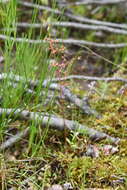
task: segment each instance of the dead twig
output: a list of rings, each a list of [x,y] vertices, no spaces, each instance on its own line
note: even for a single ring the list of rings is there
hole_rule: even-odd
[[[66,99],[67,100],[68,100],[73,103],[78,107],[86,114],[91,115],[95,115],[97,117],[101,117],[96,111],[91,108],[87,101],[83,100],[79,98],[75,95],[71,93],[71,91],[67,88],[63,86],[60,86],[60,88],[63,96],[64,95]]]
[[[79,5],[86,5],[93,4],[102,5],[106,5],[117,4],[124,3],[127,1],[125,0],[87,0],[83,1],[80,1],[69,3],[63,5],[66,6],[77,5],[75,6]]]
[[[112,33],[125,35],[127,34],[127,30],[118,29],[106,26],[91,25],[78,23],[76,22],[50,22],[42,24],[38,23],[29,23],[21,22],[23,23],[18,23],[14,24],[14,26],[19,27],[28,28],[26,27],[35,28],[40,28],[50,26],[54,26],[69,27],[79,29],[86,30],[101,31],[111,32]]]
[[[27,136],[29,132],[29,128],[26,128],[26,129],[20,132],[15,135],[14,135],[7,140],[8,141],[3,142],[0,146],[0,151],[6,150],[5,149],[10,147],[14,145],[14,144],[20,140],[23,140],[21,139]]]
[[[71,39],[54,39],[55,41],[55,43],[67,44],[72,45],[81,46],[79,47],[87,46],[91,46],[101,48],[112,48],[110,49],[118,48],[122,48],[127,46],[127,43],[119,43],[115,44],[111,43],[99,43],[82,40],[78,40],[74,39],[69,38]],[[2,35],[1,33],[0,38],[0,39],[5,40],[11,40],[15,42],[28,43],[32,44],[36,44],[49,43],[47,40],[36,40],[24,38],[16,38],[5,35]]]
[[[101,21],[93,19],[88,19],[90,18],[79,16],[81,15],[76,15],[69,13],[65,12],[65,14],[63,11],[59,11],[59,10],[44,6],[36,4],[30,3],[31,2],[18,1],[18,3],[22,5],[27,7],[36,8],[40,10],[45,10],[49,12],[53,12],[52,13],[66,16],[71,19],[74,20],[85,23],[100,25],[110,26],[113,27],[127,29],[127,24],[115,23],[105,21]]]
[[[63,86],[56,83],[52,83],[51,80],[44,80],[42,84],[42,88],[47,88],[52,90],[56,90],[62,93],[60,94],[65,97],[66,100],[73,103],[78,107],[86,114],[91,115],[95,115],[96,117],[100,117],[100,116],[95,110],[90,107],[87,102],[82,100],[82,99],[79,98],[75,95],[67,88]],[[0,80],[9,79],[15,82],[22,82],[26,85],[27,83],[29,87],[33,89],[34,88],[38,86],[39,84],[39,80],[35,80],[34,82],[34,80],[26,79],[25,78],[18,75],[15,75],[11,73],[9,74],[5,73],[1,73],[3,74],[0,74]]]
[[[91,81],[103,81],[107,82],[114,81],[118,81],[122,82],[127,83],[127,79],[119,77],[100,77],[86,76],[82,75],[84,76],[80,75],[72,75],[68,76],[59,78],[54,78],[50,80],[53,82],[58,82],[67,80],[76,79],[84,80]]]
[[[34,8],[36,8],[40,10],[45,10],[49,12],[51,12],[57,14],[61,14],[61,11],[51,8],[47,6],[40,5],[32,3],[25,1],[21,1],[19,0],[17,3],[24,6]]]
[[[106,139],[110,141],[115,144],[119,144],[117,143],[121,140],[118,138],[112,137],[102,132],[100,132],[94,129],[90,128],[75,121],[69,120],[55,116],[50,115],[48,114],[36,112],[31,112],[27,110],[15,109],[4,108],[0,108],[0,115],[1,117],[4,113],[4,116],[13,118],[13,117],[18,119],[30,121],[33,121],[35,125],[41,125],[41,127],[51,126],[53,129],[62,130],[60,131],[67,129],[71,131],[76,131],[82,134],[87,135],[94,141],[105,139]],[[29,131],[28,127],[25,131],[21,132],[5,142],[0,146],[0,150],[4,150],[6,148],[10,146],[16,142],[23,136],[27,135]]]

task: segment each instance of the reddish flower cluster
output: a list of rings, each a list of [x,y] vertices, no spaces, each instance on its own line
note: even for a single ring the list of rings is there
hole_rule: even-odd
[[[58,77],[62,77],[63,75],[65,76],[66,74],[65,69],[67,65],[67,61],[64,55],[65,47],[63,45],[59,46],[57,42],[57,40],[49,39],[51,38],[46,38],[46,39],[49,43],[49,48],[51,52],[51,57],[56,59],[60,54],[61,56],[61,60],[60,62],[54,61],[51,66],[55,67],[56,69],[56,76]]]

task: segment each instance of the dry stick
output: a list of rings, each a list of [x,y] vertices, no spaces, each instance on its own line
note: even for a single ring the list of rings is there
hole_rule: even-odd
[[[14,24],[14,26],[26,28],[28,27],[33,28],[40,28],[50,26],[55,26],[68,27],[81,29],[86,30],[101,31],[99,30],[109,32],[113,33],[126,35],[127,34],[127,30],[117,29],[110,27],[106,26],[90,25],[86,24],[82,24],[74,22],[48,22],[43,24],[37,23],[29,23],[21,22],[23,23],[18,23]]]
[[[109,26],[119,28],[127,29],[127,24],[115,23],[105,21],[101,21],[93,19],[90,19],[86,17],[83,17],[79,15],[75,15],[68,13],[64,13],[64,15],[71,19],[81,22],[86,23],[92,24],[101,25]]]
[[[63,98],[64,95],[65,99],[73,103],[78,107],[83,110],[83,112],[89,115],[95,115],[97,117],[101,117],[95,110],[91,109],[87,102],[79,98],[75,95],[71,93],[71,91],[67,88],[61,85],[52,82],[56,82],[63,81],[73,79],[80,79],[94,81],[103,81],[107,82],[112,81],[118,81],[122,82],[127,83],[127,79],[126,79],[119,77],[96,77],[86,76],[76,75],[72,75],[70,76],[59,78],[48,79],[43,82],[42,87],[47,87],[47,85],[49,89],[61,91],[62,94],[63,95],[57,98]],[[12,74],[11,79],[16,80],[16,82],[19,82],[20,80],[24,80],[23,77],[21,77],[17,75],[13,75]],[[28,80],[28,83],[30,83],[30,86],[35,87],[39,84],[39,81],[37,79],[36,81]],[[2,78],[0,74],[0,79]],[[50,84],[50,85],[47,84],[51,83]],[[4,77],[4,74],[3,75]]]
[[[64,96],[57,95],[56,96],[54,91],[52,94],[51,89],[49,94],[44,93],[46,92],[44,91],[40,91],[39,94],[40,100],[41,98],[41,101],[43,96],[45,98],[45,102],[47,105],[47,103],[52,101],[50,100],[57,99],[65,99]],[[24,84],[23,88],[25,93],[26,93],[32,96],[35,96],[36,94],[35,90],[33,89],[28,88],[26,84],[26,87]],[[13,81],[8,84],[14,88],[17,88],[18,87],[18,83],[14,83]],[[2,76],[0,74],[0,80],[2,80]],[[2,101],[2,97],[0,97],[0,101]],[[3,77],[4,80],[6,77]]]
[[[91,76],[77,75],[71,75],[69,76],[58,78],[47,79],[43,82],[42,86],[45,87],[51,82],[50,86],[49,87],[50,89],[54,89],[57,90],[61,89],[60,85],[54,83],[67,80],[76,79],[78,79],[92,81],[106,81],[104,82],[117,81],[127,83],[127,79],[120,77],[95,77]],[[36,87],[39,83],[39,81],[38,80],[34,80],[26,79],[25,78],[18,75],[16,75],[12,74],[12,73],[8,75],[7,73],[3,73],[1,74],[0,75],[0,80],[6,79],[8,78],[15,81],[16,82],[26,82],[30,84],[30,87]],[[34,93],[30,88],[28,91],[28,93]],[[29,91],[30,89],[30,92]]]
[[[51,80],[46,80],[42,83],[42,87],[44,88],[48,88],[48,89],[60,91],[65,98],[67,100],[73,103],[78,107],[86,114],[91,115],[95,115],[97,117],[101,117],[95,110],[91,109],[91,108],[86,101],[83,100],[79,98],[75,95],[71,93],[71,91],[67,88],[63,86],[56,83],[51,83]],[[8,73],[4,73],[0,74],[0,80],[9,79],[16,82],[22,82],[29,85],[32,88],[34,88],[38,86],[39,84],[39,80],[35,80],[34,82],[34,80],[26,79],[23,77],[17,75],[11,74],[13,73],[7,74]]]
[[[80,2],[80,1],[64,4],[64,6],[78,5],[82,5],[97,4],[102,5],[113,4],[117,4],[124,3],[127,1],[125,0],[87,0]]]
[[[13,87],[13,88],[17,88],[18,86],[18,82],[23,82],[24,84],[23,89],[24,87],[24,92],[30,95],[35,96],[36,94],[35,90],[33,88],[36,87],[36,85],[37,85],[39,81],[35,81],[37,82],[31,80],[31,81],[28,82],[31,83],[30,87],[33,87],[31,88],[33,89],[28,88],[28,85],[25,85],[26,81],[26,79],[20,76],[12,74],[12,72],[10,76],[7,75],[7,73],[3,73],[1,74],[0,75],[0,80],[3,80],[9,78],[11,80],[15,79],[14,80],[14,81],[9,82],[9,85]],[[45,93],[45,91],[41,91],[39,92],[39,96],[42,100],[42,96],[45,97],[45,102],[47,102],[51,100],[55,97],[55,99],[65,99],[64,96],[56,95],[56,97],[54,91],[53,93],[51,92],[48,94]],[[2,96],[0,96],[0,100],[2,101]],[[47,82],[48,84],[48,81]]]
[[[72,75],[68,76],[59,78],[55,78],[51,79],[52,82],[56,82],[68,80],[73,79],[78,79],[92,81],[103,81],[107,82],[112,81],[118,81],[122,82],[127,83],[127,79],[119,77],[94,77],[90,76],[78,75]]]
[[[66,16],[73,20],[75,20],[80,22],[94,24],[98,25],[102,25],[114,27],[119,28],[127,29],[127,24],[115,23],[103,21],[96,20],[94,19],[90,19],[86,17],[83,17],[79,15],[75,15],[68,13],[65,12],[64,14],[63,12],[56,9],[55,9],[48,7],[36,4],[30,3],[31,2],[18,1],[18,3],[22,5],[27,7],[36,8],[40,10],[45,10],[49,12],[53,12],[52,13]]]
[[[28,84],[29,84],[31,88],[36,87],[38,85],[39,81],[37,80],[31,80],[21,76],[13,74],[14,73],[0,73],[0,79],[1,81],[6,79],[10,79],[11,81],[18,82],[22,82],[27,85]]]
[[[20,132],[15,135],[14,135],[7,140],[8,141],[3,142],[0,146],[0,151],[4,150],[9,147],[13,145],[20,140],[23,140],[21,139],[27,136],[29,132],[29,128],[26,128],[26,129]]]
[[[52,39],[55,40],[55,43],[59,43],[64,44],[74,45],[82,47],[88,45],[86,46],[91,46],[101,48],[112,48],[110,49],[118,48],[122,48],[127,46],[127,43],[119,43],[115,44],[111,43],[99,43],[82,40],[78,40],[74,39],[69,38],[71,39]],[[24,38],[16,38],[5,35],[2,35],[1,33],[0,38],[0,39],[5,40],[11,40],[15,42],[28,43],[35,44],[50,43],[46,40],[36,40]]]
[[[95,110],[91,109],[89,105],[84,101],[76,96],[77,95],[72,94],[70,90],[61,85],[54,83],[55,82],[63,81],[73,79],[80,79],[94,81],[107,81],[105,82],[114,81],[118,81],[122,82],[127,83],[127,79],[126,79],[119,77],[96,77],[86,76],[76,75],[72,75],[70,76],[59,78],[48,79],[43,82],[42,87],[47,87],[47,85],[49,89],[61,91],[63,95],[57,98],[61,98],[65,97],[65,99],[73,103],[78,107],[83,110],[83,112],[89,115],[91,115],[91,114],[99,117],[98,113]],[[21,82],[21,81],[28,84],[29,82],[30,87],[34,88],[35,86],[36,88],[39,83],[39,81],[38,80],[34,81],[29,79],[24,79],[26,78],[16,75],[12,74],[12,73],[9,75],[5,73],[1,73],[3,74],[0,74],[0,80],[2,80],[8,78],[16,82]]]
[[[76,96],[77,95],[72,94],[69,89],[64,87],[65,86],[60,86],[60,88],[63,96],[64,95],[66,99],[67,100],[73,103],[78,107],[86,114],[90,115],[94,115],[99,118],[102,116],[98,114],[95,110],[91,109],[90,105],[85,101],[84,101]]]
[[[42,113],[36,112],[30,112],[27,110],[23,110],[23,111],[20,109],[15,110],[15,109],[4,108],[0,108],[0,116],[4,115],[3,114],[7,116],[5,117],[12,117],[23,120],[32,121],[33,121],[35,125],[41,125],[41,127],[48,126],[52,127],[53,129],[62,130],[60,131],[67,129],[71,131],[78,131],[79,133],[87,135],[94,141],[105,139],[109,140],[110,141],[115,144],[119,144],[117,143],[121,140],[118,138],[112,137],[104,133],[88,127],[77,122],[72,120],[69,120],[55,116],[50,115],[40,112]],[[0,146],[0,150],[2,150],[5,148],[6,148],[12,144],[9,145],[9,142],[13,144],[15,141],[16,139],[16,141],[24,134],[26,135],[29,131],[27,128],[24,133],[20,133],[10,141],[9,140],[4,143]],[[19,135],[19,138],[18,137]]]
[[[25,1],[23,1],[19,0],[17,3],[27,7],[36,8],[40,10],[44,10],[57,14],[61,14],[62,12],[56,9],[50,8],[50,7],[37,4],[32,3]]]

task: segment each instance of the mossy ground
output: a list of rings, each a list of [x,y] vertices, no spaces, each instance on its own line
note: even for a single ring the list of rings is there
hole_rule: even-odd
[[[58,115],[67,119],[75,120],[90,127],[106,133],[110,135],[121,139],[120,143],[118,146],[118,153],[106,155],[101,150],[99,157],[93,158],[85,156],[87,146],[91,144],[100,148],[110,143],[105,140],[94,143],[88,137],[67,131],[59,131],[48,128],[43,129],[39,126],[35,127],[33,123],[11,119],[1,118],[0,138],[2,142],[6,140],[8,133],[14,134],[18,131],[22,130],[29,126],[31,129],[29,136],[17,143],[12,147],[0,153],[1,168],[0,173],[0,181],[2,190],[11,188],[18,189],[45,189],[52,184],[63,184],[67,182],[71,183],[75,189],[95,188],[125,190],[127,187],[127,150],[126,146],[127,134],[127,90],[122,94],[117,93],[124,84],[120,82],[97,82],[94,93],[89,94],[89,88],[81,88],[80,81],[71,81],[61,83],[70,88],[72,92],[78,95],[82,98],[89,95],[89,101],[92,107],[98,111],[103,116],[99,119],[92,116],[88,117],[72,104],[68,106],[69,103],[63,100],[57,103],[52,101],[44,108],[45,98],[42,100],[42,104],[39,104],[39,99],[38,94],[39,89],[34,97],[25,94],[21,83],[16,89],[11,89],[10,85],[5,85],[7,81],[0,86],[4,89],[4,102],[0,103],[6,107],[20,107],[34,111],[43,111]],[[2,43],[1,49],[6,58],[5,71],[8,71],[8,68],[18,74],[34,79],[39,77],[41,81],[49,75],[49,70],[50,66],[49,59],[55,59],[59,62],[63,59],[61,53],[55,57],[52,56],[48,47],[38,46],[15,45],[13,43],[7,46]],[[127,73],[126,64],[127,54],[126,56],[127,49],[115,50],[106,50],[93,48],[92,51],[111,61],[111,63],[107,62],[103,59],[97,58],[90,53],[83,49],[83,52],[86,56],[87,65],[82,73],[82,67],[77,67],[78,74],[84,74],[91,75],[99,71],[99,76],[107,76],[114,75],[126,78]],[[86,6],[84,10],[82,6],[75,7],[77,8],[72,7],[74,12],[96,19],[105,20],[115,22],[125,22],[125,14],[117,15],[117,8],[113,6],[109,7],[105,6],[100,8],[94,15],[91,14],[92,8],[90,9]],[[59,28],[58,37],[61,35],[74,37],[92,41],[104,42],[113,41],[117,43],[122,41],[126,42],[126,36],[123,36],[111,34],[103,37],[102,39],[96,38],[95,32],[85,32],[83,34],[74,30],[63,29]],[[79,57],[82,61],[83,55],[78,55],[82,49],[71,48],[77,53],[66,60],[67,66],[71,62],[71,67],[67,70],[66,74],[71,74],[75,73],[75,63],[79,61]],[[19,6],[17,10],[19,19],[30,20],[25,15],[24,9]],[[6,21],[6,15],[11,13],[5,10],[4,11],[0,9],[0,18]],[[32,38],[40,35],[38,31],[34,31],[30,30]],[[20,29],[17,35],[26,33],[29,31]],[[47,30],[42,30],[41,39],[46,35]],[[39,15],[36,21],[41,21],[44,15]],[[57,17],[52,15],[51,19],[57,19]],[[54,69],[50,73],[53,77]],[[49,67],[45,66],[46,62]],[[48,35],[51,35],[50,30]]]

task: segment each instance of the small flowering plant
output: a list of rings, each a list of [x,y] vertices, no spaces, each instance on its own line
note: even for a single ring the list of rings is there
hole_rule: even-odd
[[[66,71],[65,70],[67,66],[67,61],[64,54],[65,50],[65,47],[63,45],[59,46],[57,42],[57,40],[53,39],[55,40],[48,38],[45,39],[49,42],[49,48],[51,56],[51,58],[53,58],[54,59],[55,57],[55,62],[54,60],[51,64],[52,67],[54,67],[56,72],[55,71],[55,76],[59,78],[62,77],[66,75]],[[59,61],[56,60],[56,57],[57,59],[59,55],[61,58],[61,60]]]

